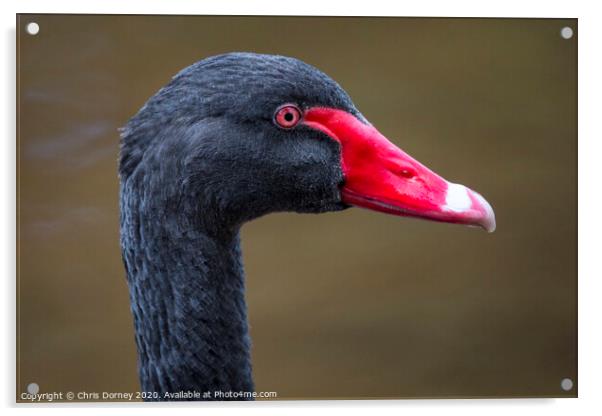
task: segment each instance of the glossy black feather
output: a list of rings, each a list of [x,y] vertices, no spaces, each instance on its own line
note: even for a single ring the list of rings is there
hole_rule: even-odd
[[[194,391],[253,391],[250,350],[238,229],[244,222],[276,211],[320,212],[344,209],[339,192],[342,181],[339,144],[322,133],[302,126],[286,131],[275,126],[272,118],[277,106],[293,102],[301,107],[325,106],[343,109],[363,119],[345,92],[331,79],[315,68],[293,58],[245,53],[233,53],[205,59],[183,70],[147,102],[122,130],[120,169],[121,246],[127,274],[139,356],[139,370],[142,390],[159,395],[148,399],[166,400],[165,392]]]

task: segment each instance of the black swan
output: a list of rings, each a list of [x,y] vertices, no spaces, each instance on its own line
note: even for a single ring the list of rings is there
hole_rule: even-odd
[[[144,400],[253,399],[253,386],[239,232],[243,223],[271,212],[286,211],[317,213],[357,206],[396,215],[479,226],[491,232],[496,227],[492,208],[480,195],[464,186],[447,182],[388,141],[358,111],[345,91],[333,79],[311,66],[294,58],[248,53],[231,53],[204,59],[181,71],[146,103],[122,130],[119,168],[121,246],[128,282],[138,350],[139,373]]]

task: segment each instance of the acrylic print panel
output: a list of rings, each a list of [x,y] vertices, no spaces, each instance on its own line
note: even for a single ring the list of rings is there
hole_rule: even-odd
[[[576,151],[577,21],[573,19],[483,19],[65,15],[19,15],[18,20],[18,296],[17,400],[89,401],[193,398],[242,399],[256,391],[258,400],[479,397],[577,397]],[[215,56],[185,71],[172,81],[172,77],[195,62]]]

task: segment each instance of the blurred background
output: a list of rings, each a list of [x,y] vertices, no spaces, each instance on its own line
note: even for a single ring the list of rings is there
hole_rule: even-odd
[[[576,396],[577,358],[577,186],[577,19],[463,19],[174,16],[19,15],[18,20],[18,296],[17,395],[34,381],[42,391],[130,392],[139,390],[135,347],[127,287],[119,249],[117,156],[119,138],[117,130],[177,71],[207,56],[232,51],[249,51],[294,56],[318,67],[344,86],[362,113],[388,138],[450,181],[462,183],[482,193],[496,209],[498,228],[494,234],[460,226],[400,218],[359,209],[323,215],[274,214],[243,226],[243,243],[256,391],[277,391],[279,399],[530,396]],[[25,33],[25,24],[34,21],[41,27],[36,37]],[[576,384],[568,393],[560,388],[562,378],[571,378]],[[559,33],[568,25],[576,35],[566,40]]]

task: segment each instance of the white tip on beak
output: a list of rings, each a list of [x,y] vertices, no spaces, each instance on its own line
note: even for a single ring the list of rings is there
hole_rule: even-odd
[[[452,183],[448,183],[448,186],[446,196],[446,203],[443,209],[447,211],[459,212],[463,212],[471,208],[472,204],[472,201],[468,193],[468,189],[464,186],[459,184]]]
[[[448,183],[448,187],[446,193],[445,204],[442,208],[444,212],[452,213],[459,222],[471,225],[478,225],[490,233],[494,231],[496,226],[495,214],[490,204],[479,194],[460,184]]]
[[[472,193],[481,205],[481,208],[484,213],[483,218],[482,216],[480,224],[487,232],[491,233],[495,231],[496,227],[496,221],[494,212],[491,206],[481,195],[476,192],[472,191]]]

